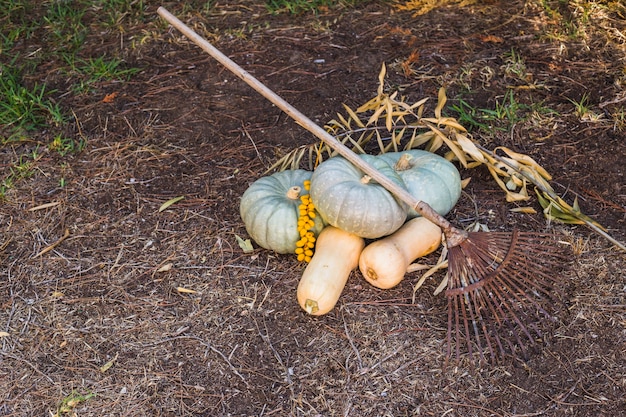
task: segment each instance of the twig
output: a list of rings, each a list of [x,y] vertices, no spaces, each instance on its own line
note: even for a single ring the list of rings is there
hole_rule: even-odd
[[[498,413],[491,409],[476,405],[472,404],[465,403],[451,402],[447,402],[447,404],[453,405],[459,407],[463,407],[472,408],[478,410],[484,411],[492,415],[500,417],[504,417],[503,414]]]
[[[357,358],[358,366],[360,372],[363,372],[363,368],[362,359],[359,352],[354,343],[352,338],[349,333],[343,312],[342,310],[342,318],[346,337],[351,347],[355,353]]]
[[[178,335],[173,337],[169,337],[150,343],[140,345],[144,348],[151,346],[155,346],[160,344],[169,342],[174,340],[178,340],[185,339],[198,341],[202,345],[206,347],[215,353],[223,359],[228,365],[233,373],[239,377],[244,383],[248,388],[249,386],[248,382],[245,378],[235,367],[231,362],[228,357],[219,350],[213,346],[210,342],[207,342],[196,336]],[[188,330],[188,327],[184,327],[175,332],[178,334],[187,330]]]
[[[12,241],[12,238],[8,238],[7,240],[0,245],[0,252],[4,251]]]
[[[197,340],[203,345],[207,347],[212,351],[220,356],[229,366],[234,374],[238,376],[244,383],[248,388],[249,386],[247,381],[243,375],[237,371],[237,370],[227,357],[220,351],[211,344],[202,340],[197,337],[190,337],[193,339]]]
[[[24,363],[34,370],[37,373],[48,380],[51,384],[55,384],[55,381],[52,379],[47,375],[38,369],[35,365],[24,359],[20,358],[16,356],[0,350],[0,354],[4,356]]]
[[[39,257],[47,253],[55,248],[63,242],[70,234],[69,229],[66,228],[63,236],[60,238],[55,242],[42,250],[37,254],[32,258],[35,258]]]

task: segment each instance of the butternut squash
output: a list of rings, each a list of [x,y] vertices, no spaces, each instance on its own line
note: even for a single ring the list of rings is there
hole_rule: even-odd
[[[399,284],[405,276],[408,266],[417,258],[429,254],[438,248],[441,243],[441,229],[430,221],[422,217],[416,217],[406,223],[393,234],[369,244],[362,252],[359,261],[359,269],[366,280],[375,287],[382,289],[389,289]]]
[[[302,276],[297,289],[297,299],[300,306],[308,313],[312,315],[322,315],[331,311],[337,302],[346,284],[351,271],[358,267],[359,257],[365,245],[364,239],[356,235],[332,226],[326,226],[320,233],[317,239],[315,251]]]

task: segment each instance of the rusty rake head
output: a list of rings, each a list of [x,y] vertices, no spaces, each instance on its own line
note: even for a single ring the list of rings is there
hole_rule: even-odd
[[[471,232],[462,243],[449,249],[448,288],[446,292],[448,306],[447,359],[454,355],[458,361],[462,353],[467,351],[472,364],[477,356],[480,362],[494,362],[507,354],[516,356],[521,352],[525,357],[528,345],[535,344],[535,337],[541,337],[540,322],[557,320],[551,315],[551,309],[547,304],[554,306],[560,292],[559,275],[570,261],[550,234],[512,231],[512,233],[498,232]]]

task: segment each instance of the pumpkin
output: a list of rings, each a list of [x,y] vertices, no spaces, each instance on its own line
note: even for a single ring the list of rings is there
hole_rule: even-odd
[[[409,150],[402,152],[390,152],[377,156],[393,166],[396,172],[404,182],[406,188],[413,197],[428,204],[440,214],[444,216],[454,207],[461,195],[461,179],[458,171],[454,165],[443,157],[427,151],[419,150]],[[417,217],[418,213],[411,208],[408,213],[409,218]]]
[[[298,226],[298,221],[300,214],[301,196],[308,193],[305,189],[304,182],[309,180],[312,172],[298,169],[278,172],[266,177],[262,177],[252,183],[242,196],[240,203],[240,214],[249,235],[259,246],[283,254],[295,252],[297,243],[301,238]],[[321,231],[324,225],[319,215],[313,219],[313,225],[310,230],[316,235]]]
[[[315,207],[326,223],[364,238],[376,238],[390,234],[396,230],[405,222],[408,209],[404,203],[400,202],[387,190],[345,159],[341,157],[333,157],[323,162],[317,167],[312,176],[310,194]],[[375,156],[367,155],[359,155],[400,186],[404,186],[400,178],[389,164]]]
[[[362,251],[359,261],[359,269],[366,280],[375,287],[383,289],[392,288],[401,282],[407,272],[407,268],[416,258],[427,255],[437,249],[441,243],[442,230],[424,217],[417,217],[408,221],[399,229],[391,235],[370,244]]]
[[[331,311],[336,304],[346,284],[352,270],[358,266],[359,257],[365,245],[364,239],[356,235],[331,226],[326,226],[318,236],[315,251],[311,260],[307,265],[299,282],[297,290],[297,299],[300,306],[308,313],[312,315],[322,315]]]

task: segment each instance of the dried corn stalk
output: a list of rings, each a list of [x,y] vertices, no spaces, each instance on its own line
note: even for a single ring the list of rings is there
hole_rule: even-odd
[[[357,153],[381,153],[419,148],[435,153],[446,146],[445,156],[448,160],[457,161],[466,169],[484,165],[505,194],[507,202],[522,202],[532,199],[527,187],[533,184],[540,204],[544,210],[544,215],[550,220],[573,224],[584,224],[626,252],[626,246],[609,235],[604,227],[581,212],[576,202],[571,206],[558,196],[550,184],[552,176],[531,157],[502,146],[489,150],[480,145],[455,118],[442,116],[442,112],[447,101],[445,88],[439,90],[436,106],[431,117],[424,117],[426,97],[410,105],[396,92],[389,94],[384,91],[386,68],[384,64],[379,74],[379,84],[377,95],[355,110],[344,104],[345,115],[338,113],[336,118],[327,123],[326,130]],[[268,170],[296,168],[303,165],[312,170],[324,159],[334,156],[335,152],[322,141],[314,144],[300,147],[288,153]],[[532,212],[532,208],[518,208],[522,212]]]

